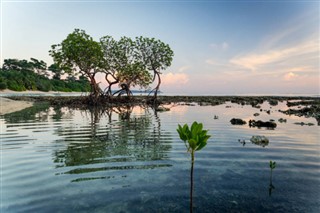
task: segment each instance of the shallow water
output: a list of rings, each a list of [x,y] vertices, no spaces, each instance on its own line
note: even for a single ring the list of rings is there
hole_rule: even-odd
[[[115,108],[105,111],[93,110],[81,110],[38,105],[25,110],[0,117],[1,131],[1,212],[189,212],[190,157],[183,142],[179,139],[176,129],[178,124],[191,123],[195,120],[202,123],[212,136],[204,149],[196,153],[194,176],[194,212],[320,212],[320,155],[319,128],[315,119],[284,115],[277,110],[286,108],[285,102],[271,107],[265,102],[260,109],[229,103],[217,106],[178,105],[168,105],[171,111],[155,113],[151,108]],[[251,128],[247,125],[231,125],[230,120],[235,117],[246,120],[253,119],[266,121],[273,118],[277,124],[276,129]],[[252,135],[264,135],[271,141],[264,147],[249,142]],[[272,174],[272,187],[270,187],[269,160],[276,161],[277,165]],[[316,124],[313,126],[304,126],[293,124],[300,121]],[[279,117],[287,119],[285,123],[278,122]],[[256,118],[253,113],[261,113]],[[263,110],[271,110],[270,114]]]

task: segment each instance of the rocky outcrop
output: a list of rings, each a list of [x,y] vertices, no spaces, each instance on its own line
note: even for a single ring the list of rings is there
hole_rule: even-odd
[[[278,110],[281,112],[288,115],[295,115],[301,117],[303,116],[308,118],[310,117],[314,117],[317,121],[318,126],[320,126],[320,104],[318,105],[313,105],[309,107],[305,107],[297,109],[289,109],[284,111],[282,110]]]
[[[239,118],[232,118],[230,121],[232,125],[242,125],[246,124],[246,121],[243,120]]]
[[[277,126],[277,124],[275,122],[271,121],[266,121],[266,122],[259,120],[257,121],[253,120],[249,120],[249,126],[252,127],[260,127],[258,128],[262,127],[271,128],[276,128]]]

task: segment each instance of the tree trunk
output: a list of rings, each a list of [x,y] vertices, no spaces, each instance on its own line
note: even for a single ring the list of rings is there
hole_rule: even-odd
[[[155,89],[154,96],[155,99],[157,99],[157,94],[160,87],[161,82],[160,73],[156,71],[155,72],[156,76],[157,74],[158,79],[158,83]]]
[[[109,85],[108,86],[107,92],[105,94],[110,97],[112,96],[112,89],[111,87],[115,84],[119,83],[119,80],[114,77],[112,74],[108,73],[109,74],[106,74],[105,78]],[[115,79],[116,79],[116,80],[112,82],[108,80],[108,75],[110,75]]]
[[[95,75],[89,75],[91,87],[91,94],[90,94],[92,102],[94,103],[92,104],[96,104],[100,93],[100,89],[98,84],[97,84],[95,79],[94,76]]]

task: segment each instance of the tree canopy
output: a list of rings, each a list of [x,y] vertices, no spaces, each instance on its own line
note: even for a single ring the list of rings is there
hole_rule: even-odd
[[[157,87],[153,89],[155,98],[161,83],[160,73],[172,64],[173,52],[168,45],[159,40],[153,38],[137,37],[133,40],[128,37],[121,37],[118,41],[109,36],[103,36],[98,43],[83,30],[76,29],[71,33],[60,44],[52,45],[52,49],[49,51],[58,67],[55,68],[62,70],[67,73],[79,73],[90,80],[91,88],[91,95],[95,100],[100,96],[113,96],[111,95],[126,93],[128,96],[132,94],[130,88],[137,86],[144,88],[148,88],[151,83],[157,79],[158,81]],[[105,91],[101,90],[95,78],[97,73],[103,73],[108,86]],[[113,94],[111,86],[118,85],[121,89]]]
[[[98,42],[94,41],[90,35],[86,34],[84,30],[76,29],[75,28],[74,32],[68,35],[67,38],[62,41],[61,44],[52,45],[52,48],[49,52],[58,66],[67,73],[75,73],[80,72],[81,75],[85,75],[90,81],[91,87],[91,97],[97,98],[101,91],[95,79],[95,75],[99,70],[100,64],[102,61],[102,54],[101,47]]]

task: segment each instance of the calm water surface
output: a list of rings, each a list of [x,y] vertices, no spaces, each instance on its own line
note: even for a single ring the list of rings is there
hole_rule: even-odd
[[[286,108],[285,102],[272,107],[267,103],[262,104],[260,109],[229,103],[217,106],[205,106],[176,104],[168,106],[172,109],[168,112],[156,113],[150,108],[114,108],[110,110],[81,110],[40,105],[25,110],[0,117],[1,133],[1,212],[189,212],[190,157],[183,142],[181,142],[176,131],[177,125],[186,123],[190,124],[194,121],[202,122],[212,136],[204,149],[196,153],[194,176],[194,212],[320,212],[320,154],[319,129],[315,119],[284,115],[277,110]],[[234,117],[245,119],[275,120],[278,126],[274,129],[251,128],[247,125],[231,125],[229,121]],[[264,135],[271,141],[265,147],[249,142],[252,135]],[[277,165],[273,172],[271,187],[269,161],[276,161]],[[316,124],[313,126],[304,126],[293,124],[300,121]],[[277,122],[280,117],[288,120],[283,123]],[[256,118],[253,113],[261,113]],[[263,110],[271,110],[269,114]]]

